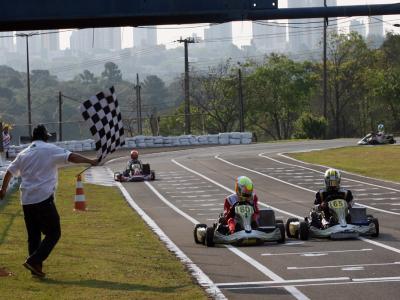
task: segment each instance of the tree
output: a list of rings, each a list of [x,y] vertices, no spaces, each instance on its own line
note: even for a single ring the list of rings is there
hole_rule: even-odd
[[[154,75],[148,75],[145,79],[142,85],[142,103],[147,107],[150,112],[155,108],[159,111],[165,108],[166,104],[165,102],[168,96],[168,91],[163,80],[161,80],[158,76]]]
[[[208,73],[199,73],[191,77],[191,99],[194,107],[192,111],[196,110],[200,113],[207,113],[208,115],[206,124],[207,124],[207,132],[227,132],[231,131],[237,126],[239,117],[238,96],[238,91],[237,86],[238,82],[237,75],[237,69],[233,68],[228,60],[228,62],[214,68],[210,68]]]
[[[267,58],[266,61],[262,66],[255,66],[255,71],[246,78],[246,89],[249,100],[246,115],[252,125],[260,129],[266,134],[270,136],[274,139],[286,139],[290,138],[294,129],[294,123],[302,112],[308,109],[308,105],[316,84],[315,73],[312,64],[305,62],[301,63],[293,61],[285,56],[273,54]]]
[[[114,85],[122,81],[122,74],[118,67],[115,63],[111,62],[107,62],[104,66],[104,70],[101,74],[101,76],[106,85]]]
[[[94,74],[88,70],[84,70],[83,72],[78,75],[77,80],[85,84],[95,84],[97,83],[97,79],[96,79]]]
[[[352,32],[347,35],[334,33],[330,35],[328,46],[328,82],[329,92],[328,103],[329,113],[334,125],[334,136],[339,137],[351,134],[351,126],[354,121],[353,115],[354,109],[357,109],[357,105],[360,100],[364,98],[367,88],[366,83],[363,79],[367,68],[373,66],[373,56],[362,37],[357,32]]]

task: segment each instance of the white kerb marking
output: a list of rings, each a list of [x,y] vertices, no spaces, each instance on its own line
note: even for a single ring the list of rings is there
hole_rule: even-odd
[[[364,264],[344,265],[332,265],[320,266],[300,267],[287,267],[288,270],[295,270],[314,269],[335,268],[340,268],[355,267],[359,267],[378,266],[382,266],[399,265],[400,263],[400,262],[394,262],[392,263],[382,263],[368,264]]]
[[[370,248],[366,249],[362,249],[346,250],[339,250],[323,251],[303,252],[299,252],[279,253],[264,253],[260,255],[265,256],[275,256],[292,255],[311,256],[318,256],[327,255],[330,253],[341,253],[356,252],[360,252],[371,251],[374,249],[368,249]]]

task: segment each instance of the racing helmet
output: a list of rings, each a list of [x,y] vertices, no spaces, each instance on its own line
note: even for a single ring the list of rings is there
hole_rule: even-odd
[[[324,177],[326,189],[339,189],[340,187],[341,175],[339,171],[335,169],[329,168],[325,173]]]
[[[383,124],[379,124],[378,127],[378,132],[380,132],[384,131],[384,125]]]
[[[235,191],[238,197],[239,197],[239,201],[245,201],[252,197],[253,193],[253,184],[250,178],[249,178],[245,176],[240,176],[236,179],[235,186]]]
[[[130,153],[131,159],[134,160],[138,159],[139,153],[137,150],[132,150]]]

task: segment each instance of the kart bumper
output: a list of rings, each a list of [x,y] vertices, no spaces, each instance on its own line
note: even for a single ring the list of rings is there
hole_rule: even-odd
[[[279,229],[280,228],[276,228],[272,231],[267,233],[257,230],[252,230],[251,232],[247,232],[243,230],[234,233],[229,235],[224,235],[216,231],[215,231],[213,240],[215,244],[225,244],[244,245],[263,244],[261,243],[272,241],[277,241],[281,239],[281,233]]]
[[[313,226],[310,226],[310,233],[313,237],[320,238],[343,239],[353,239],[359,236],[366,236],[375,234],[376,232],[375,224],[371,223],[368,225],[361,225],[347,224],[344,228],[340,224],[329,227],[325,229],[319,229]]]

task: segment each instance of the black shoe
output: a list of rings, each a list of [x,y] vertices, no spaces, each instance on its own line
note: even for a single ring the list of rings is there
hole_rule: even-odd
[[[43,271],[42,273],[42,268],[41,264],[36,264],[32,263],[27,260],[23,264],[24,267],[31,271],[32,275],[39,276],[37,277],[44,278],[46,274]]]

